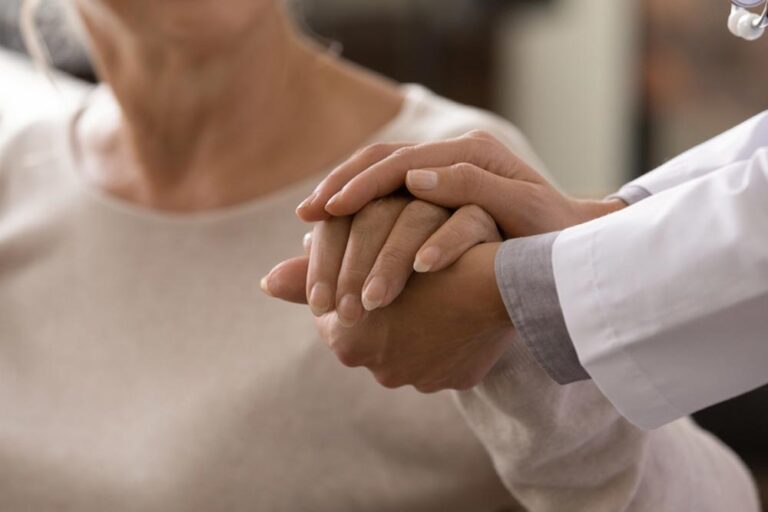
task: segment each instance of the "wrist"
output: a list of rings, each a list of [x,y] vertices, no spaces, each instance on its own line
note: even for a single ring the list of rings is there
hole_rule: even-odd
[[[582,222],[587,222],[610,214],[626,208],[628,205],[620,199],[616,198],[601,200],[575,200],[575,206],[578,212]]]

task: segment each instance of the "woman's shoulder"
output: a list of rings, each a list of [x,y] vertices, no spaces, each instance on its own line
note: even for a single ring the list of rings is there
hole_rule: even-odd
[[[32,164],[47,160],[56,161],[58,153],[67,139],[69,122],[82,108],[93,89],[91,85],[53,71],[51,75],[55,87],[40,73],[36,71],[28,60],[18,55],[0,49],[0,90],[0,190],[7,190],[11,179],[22,171],[27,177],[32,173],[28,169],[38,167]]]
[[[394,122],[388,136],[394,140],[425,142],[457,137],[473,130],[482,130],[488,132],[537,169],[543,169],[543,165],[527,139],[513,123],[494,113],[478,108],[462,104],[441,96],[423,86],[415,84],[407,84],[402,86],[405,103],[400,117]]]
[[[0,176],[7,176],[18,168],[28,167],[31,162],[50,161],[59,160],[61,150],[69,134],[68,129],[73,113],[59,115],[31,120],[19,123],[11,129],[6,129],[0,136]]]
[[[68,150],[70,132],[69,128],[72,114],[68,114],[36,119],[21,123],[10,130],[6,130],[0,140],[0,219],[4,218],[9,211],[34,203],[35,197],[48,197],[61,191],[63,185],[71,181],[65,168],[71,161],[71,156]]]
[[[19,54],[0,49],[0,74],[3,78],[0,82],[0,141],[6,140],[28,124],[37,120],[49,119],[64,107],[81,103],[93,89],[92,85],[54,70],[50,72],[49,78],[35,69],[28,59]]]

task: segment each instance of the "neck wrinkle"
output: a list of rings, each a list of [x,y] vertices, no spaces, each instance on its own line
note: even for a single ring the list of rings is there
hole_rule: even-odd
[[[271,11],[270,17],[258,20],[258,25],[231,39],[202,47],[134,36],[128,31],[110,26],[108,31],[84,19],[92,38],[92,47],[99,74],[109,84],[123,113],[117,136],[130,154],[137,180],[146,182],[146,188],[173,189],[193,180],[202,183],[216,181],[217,176],[210,176],[213,168],[219,175],[243,161],[246,153],[256,160],[267,160],[276,147],[282,146],[295,128],[296,119],[300,118],[303,90],[307,86],[306,65],[317,58],[313,49],[297,36],[279,11]]]

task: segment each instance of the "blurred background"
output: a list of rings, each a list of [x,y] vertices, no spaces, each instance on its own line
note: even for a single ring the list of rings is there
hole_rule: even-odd
[[[730,3],[720,0],[294,0],[297,18],[323,42],[340,45],[348,58],[401,81],[422,83],[446,97],[494,111],[520,126],[562,187],[579,196],[602,196],[688,148],[767,108],[768,69],[762,64],[768,55],[768,39],[749,44],[730,36],[725,26]],[[697,420],[732,446],[746,459],[763,483],[764,501],[768,502],[768,389],[763,389],[698,414]],[[5,128],[52,108],[50,89],[18,54],[0,50],[0,139]],[[75,97],[87,91],[81,84],[96,81],[84,51],[68,27],[55,0],[44,0],[38,21],[55,64],[65,77],[57,80],[64,93]],[[0,47],[20,53],[24,49],[18,29],[19,0],[0,0]]]

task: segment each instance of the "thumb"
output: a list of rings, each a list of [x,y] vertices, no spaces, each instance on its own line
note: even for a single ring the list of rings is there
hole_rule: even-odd
[[[267,276],[262,279],[261,284],[262,290],[267,294],[275,298],[299,304],[307,304],[306,289],[306,284],[309,258],[305,256],[291,259],[282,262],[272,269]]]
[[[504,232],[510,234],[515,233],[515,225],[518,221],[516,212],[525,205],[524,191],[533,184],[527,182],[500,176],[468,163],[461,163],[453,166],[409,171],[406,177],[406,185],[411,194],[420,199],[449,208],[458,208],[469,205],[477,205],[490,214]]]

